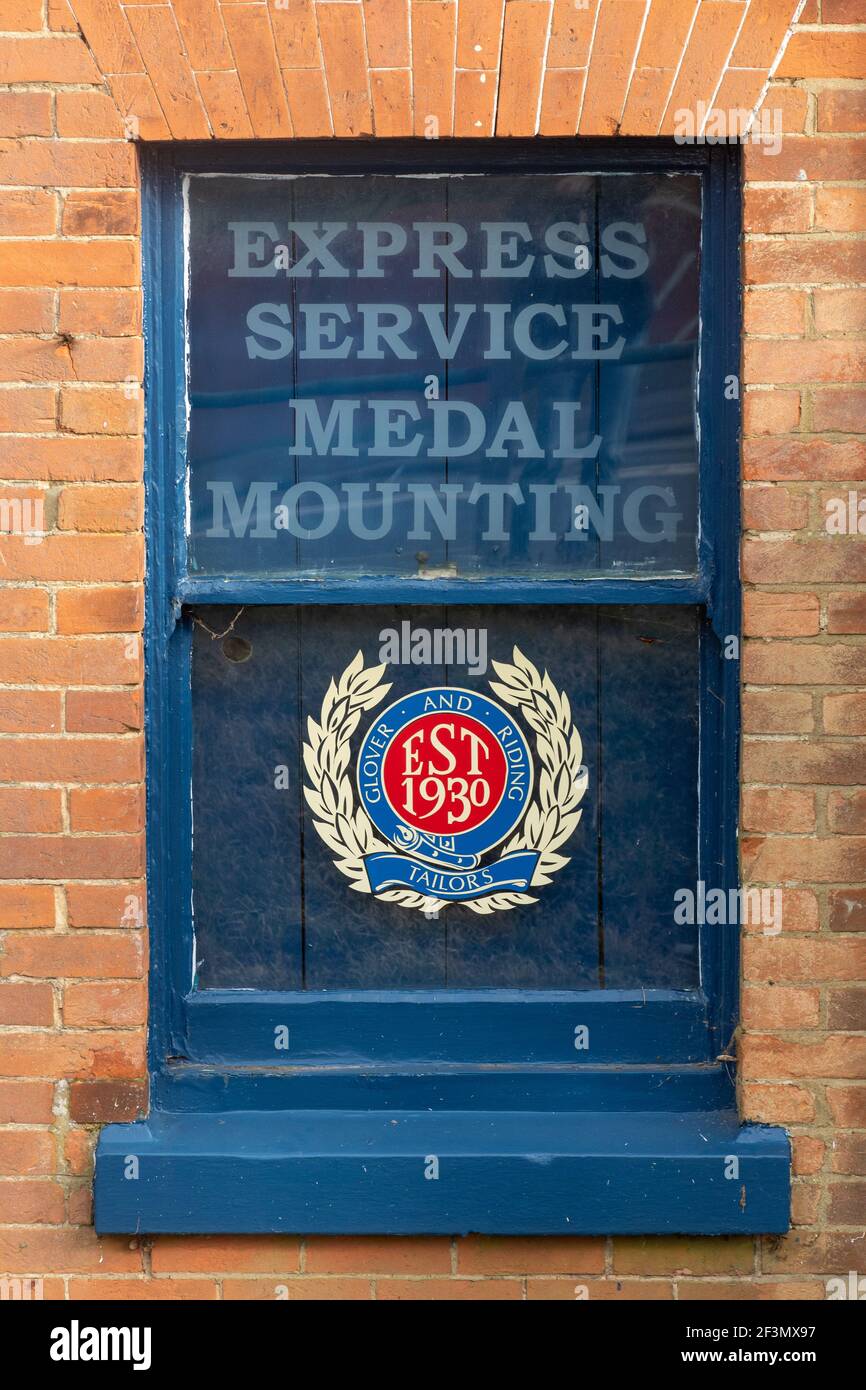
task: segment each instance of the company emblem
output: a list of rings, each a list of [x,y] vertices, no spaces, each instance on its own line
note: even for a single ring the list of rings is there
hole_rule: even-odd
[[[356,890],[402,906],[433,913],[456,901],[482,914],[537,902],[530,891],[544,886],[569,860],[558,852],[575,831],[587,782],[579,733],[573,724],[568,698],[515,647],[511,663],[492,662],[499,680],[489,682],[492,696],[456,687],[431,687],[405,695],[376,714],[363,733],[353,767],[352,742],[363,716],[381,705],[392,686],[381,683],[386,665],[365,668],[361,651],[326,692],[318,722],[309,717],[304,759],[308,782],[304,789],[319,834],[335,856],[334,863]],[[533,731],[534,750],[521,727],[523,722]]]

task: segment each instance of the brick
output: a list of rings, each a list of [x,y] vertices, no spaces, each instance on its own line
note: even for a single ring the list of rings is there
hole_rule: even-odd
[[[823,28],[820,32],[804,31],[795,32],[777,70],[777,77],[812,78],[860,78],[866,68],[866,34],[856,32],[834,34]]]
[[[21,332],[46,333],[51,330],[53,323],[53,298],[50,292],[46,290],[24,289],[0,290],[0,333],[16,333]]]
[[[317,68],[295,72],[287,70],[282,73],[294,132],[296,138],[328,136],[332,135],[333,129],[330,109],[323,71]]]
[[[744,222],[750,233],[774,233],[807,232],[811,227],[812,190],[806,187],[774,188],[765,188],[748,185],[745,190],[744,207]]]
[[[70,794],[70,826],[73,832],[91,831],[98,832],[134,832],[143,828],[144,812],[144,788],[134,787],[102,788],[73,789]]]
[[[147,999],[146,988],[143,983],[116,983],[112,984],[82,983],[66,985],[63,991],[63,1021],[65,1027],[86,1028],[117,1027],[122,1028],[143,1027],[146,1021],[147,1009]]]
[[[75,141],[71,140],[26,142],[0,140],[0,182],[33,187],[85,188],[136,187],[136,169],[133,151],[127,141]],[[74,256],[76,248],[64,247],[64,258]]]
[[[642,1279],[616,1280],[582,1279],[576,1285],[574,1277],[556,1279],[532,1278],[526,1279],[526,1296],[528,1300],[569,1301],[574,1302],[576,1298],[585,1299],[590,1302],[609,1301],[619,1302],[645,1300],[663,1301],[673,1299],[672,1283],[660,1280]]]
[[[807,1281],[770,1281],[749,1279],[729,1283],[715,1280],[677,1280],[677,1298],[682,1301],[733,1301],[746,1300],[763,1301],[790,1300],[817,1301],[825,1298],[825,1287],[819,1280]]]
[[[109,138],[113,139],[124,138],[123,122],[115,104],[107,92],[99,90],[84,91],[61,91],[57,93],[57,134],[63,138]]]
[[[318,23],[335,136],[356,136],[372,134],[372,113],[362,19],[359,8],[351,5],[322,5],[317,7]]]
[[[0,0],[0,31],[23,33],[29,31],[38,31],[43,28],[42,17],[42,5],[41,0]]]
[[[866,91],[862,88],[845,89],[831,88],[817,92],[817,128],[819,132],[848,133],[859,133],[866,132]]]
[[[498,69],[504,13],[504,0],[474,0],[473,5],[458,5],[457,55],[457,69],[479,69],[491,72]],[[368,44],[370,40],[370,10],[382,7],[383,0],[368,0],[365,10],[367,17]],[[403,7],[399,0],[394,4],[389,0],[384,0],[387,8],[402,11]]]
[[[783,935],[778,937],[747,937],[743,943],[744,974],[753,984],[762,981],[781,981],[813,983],[832,980],[849,981],[858,979],[866,959],[866,943],[859,940],[816,940]]]
[[[50,621],[49,606],[49,596],[47,590],[34,588],[8,588],[0,591],[0,632],[46,632]]]
[[[205,72],[210,73],[233,68],[234,64],[231,50],[224,27],[218,0],[173,0],[172,7],[191,66],[196,73]],[[272,8],[272,22],[276,31],[287,22],[286,10],[281,5],[280,9]],[[296,12],[291,17],[296,23]],[[295,12],[299,7],[294,5]]]
[[[72,1176],[82,1177],[92,1182],[94,1167],[93,1151],[95,1143],[95,1136],[91,1131],[69,1127],[64,1142],[64,1156],[67,1169]]]
[[[139,781],[142,775],[142,748],[139,739],[108,737],[81,738],[70,740],[62,736],[54,737],[41,736],[34,739],[23,737],[0,740],[0,781],[67,782],[80,782],[93,784]]]
[[[576,133],[577,121],[582,101],[586,77],[585,70],[549,69],[545,72],[539,130],[540,135],[572,135]]]
[[[49,1081],[0,1080],[0,1124],[50,1124],[53,1116],[54,1085]]]
[[[41,885],[0,885],[0,929],[5,930],[14,929],[51,928],[55,927],[55,897],[53,888]]]
[[[436,1278],[411,1280],[385,1277],[377,1281],[377,1299],[387,1301],[487,1301],[520,1300],[522,1296],[522,1283],[518,1280],[497,1279],[493,1280],[469,1280]]]
[[[141,488],[136,486],[105,486],[66,487],[60,494],[58,512],[58,528],[62,530],[116,532],[138,531],[143,523],[143,496]]]
[[[422,137],[433,129],[441,136],[450,136],[453,131],[453,82],[449,79],[454,66],[457,16],[457,5],[451,0],[425,0],[412,5],[412,60],[414,111],[414,133]]]
[[[843,1128],[851,1127],[866,1128],[866,1085],[858,1086],[829,1086],[826,1090],[827,1103],[834,1123]]]
[[[494,129],[496,91],[494,84],[484,72],[457,72],[455,80],[455,99],[454,134],[458,136],[492,136]],[[542,118],[542,130],[545,125]]]
[[[808,522],[809,500],[805,493],[793,493],[777,486],[747,486],[743,492],[743,522],[745,530],[760,531],[789,531],[803,529]]]
[[[791,1227],[818,1225],[820,1208],[823,1194],[817,1183],[795,1180],[792,1185],[791,1202]]]
[[[744,327],[747,334],[778,336],[782,334],[802,335],[804,331],[806,297],[803,292],[791,290],[768,290],[752,289],[744,296]]]
[[[40,790],[28,788],[0,787],[0,820],[4,833],[30,834],[36,833],[59,832],[63,827],[61,799],[59,791]]]
[[[743,789],[741,823],[744,829],[767,833],[780,832],[797,833],[815,829],[815,798],[813,792],[796,790],[789,788],[763,788],[747,787]]]
[[[55,1165],[54,1135],[40,1130],[24,1130],[20,1128],[12,1131],[0,1131],[0,1173],[4,1176],[25,1176],[51,1173]]]
[[[596,20],[599,0],[589,0],[586,8],[574,6],[573,0],[554,0],[552,21],[547,56],[547,67],[582,68],[587,66],[591,42]]]
[[[866,890],[852,889],[841,889],[829,893],[829,928],[831,932],[855,932],[866,931]]]
[[[217,1283],[212,1279],[173,1278],[169,1279],[141,1279],[94,1277],[90,1278],[74,1278],[69,1281],[70,1298],[76,1300],[99,1301],[178,1301],[183,1300],[200,1301],[218,1298]]]
[[[535,133],[543,73],[545,46],[548,38],[549,6],[536,0],[525,0],[526,3],[506,5],[499,92],[496,121],[496,136],[531,135]]]
[[[37,636],[0,636],[0,658],[6,678],[10,683],[45,685],[127,685],[136,683],[140,678],[137,647],[132,652],[123,637],[111,635],[100,636]]]
[[[142,329],[142,304],[139,291],[132,289],[61,289],[57,328],[64,334],[102,334],[115,337],[138,334]]]
[[[47,92],[28,91],[0,92],[0,137],[48,136],[52,134],[51,94]]]
[[[0,389],[0,433],[23,433],[30,434],[55,428],[57,407],[55,389],[27,387]],[[30,446],[29,439],[26,447]]]
[[[742,1112],[744,1120],[769,1124],[809,1123],[814,1120],[816,1112],[815,1100],[811,1093],[804,1088],[790,1083],[776,1084],[750,1083],[741,1087]]]
[[[593,41],[592,58],[588,73],[580,120],[580,135],[612,135],[617,134],[647,9],[642,0],[619,0],[616,6],[605,4],[601,7]]]
[[[633,75],[623,113],[620,131],[621,135],[655,135],[659,130],[675,73],[673,69],[639,69]],[[651,9],[650,16],[655,12]]]
[[[824,390],[815,392],[813,410],[813,428],[817,431],[834,431],[860,433],[862,429],[866,407],[866,388],[850,389],[844,390]]]
[[[838,1135],[834,1140],[833,1152],[831,1165],[834,1172],[844,1173],[856,1176],[866,1176],[866,1135]]]
[[[56,598],[57,633],[88,633],[135,632],[141,630],[143,619],[143,592],[139,585],[59,589]]]
[[[142,442],[137,439],[111,438],[79,438],[68,436],[51,438],[6,439],[3,444],[3,470],[7,476],[25,479],[32,477],[44,478],[48,481],[126,481],[140,479]],[[3,395],[0,390],[0,410]],[[53,414],[50,428],[54,428]]]
[[[833,441],[818,439],[803,440],[796,437],[747,440],[743,446],[743,476],[748,481],[785,481],[836,480],[845,481],[866,478],[866,447],[858,441]]]
[[[229,139],[252,138],[253,131],[237,72],[197,72],[196,79],[207,116],[215,137]]]
[[[861,582],[866,580],[866,544],[861,536],[834,536],[812,541],[757,539],[745,539],[742,550],[742,573],[747,582],[761,584],[781,584],[795,582]]]
[[[451,1241],[444,1237],[424,1237],[386,1238],[376,1236],[328,1237],[308,1237],[305,1244],[305,1271],[310,1274],[338,1274],[360,1273],[414,1275],[448,1274],[451,1270]]]
[[[226,1278],[221,1281],[223,1299],[231,1301],[283,1301],[346,1301],[371,1299],[373,1282],[370,1277],[305,1277],[273,1275],[269,1278],[248,1278],[238,1279]]]
[[[829,1203],[828,1220],[831,1225],[848,1225],[857,1226],[862,1229],[864,1213],[866,1209],[866,1182],[848,1180],[844,1182],[833,1182],[829,1184]]]
[[[740,843],[744,869],[752,883],[806,882],[811,883],[856,881],[866,879],[866,837],[840,836],[833,838],[754,838]]]
[[[2,1180],[0,1184],[0,1223],[12,1225],[61,1225],[65,1218],[65,1205],[64,1192],[60,1183],[45,1180],[27,1181],[16,1180],[12,1181]]]
[[[765,685],[784,684],[809,685],[858,683],[866,678],[866,647],[838,644],[771,642],[750,642],[746,643],[743,655],[743,678],[750,683]]]
[[[749,1238],[736,1236],[696,1237],[675,1237],[615,1237],[613,1244],[613,1270],[615,1274],[638,1274],[643,1276],[725,1274],[733,1276],[747,1275],[752,1272],[754,1265],[753,1245]]]
[[[757,1029],[816,1029],[820,1023],[820,993],[818,989],[812,989],[762,985],[758,988],[746,987],[742,995],[741,1019],[745,1027]]]
[[[48,933],[16,933],[7,940],[0,964],[0,974],[7,976],[25,976],[31,978],[136,979],[141,977],[143,970],[142,942],[138,934],[120,931],[112,934],[89,935]]]
[[[145,1082],[133,1081],[82,1081],[73,1082],[69,1089],[69,1118],[76,1124],[101,1124],[132,1121],[145,1112],[147,1105],[147,1090]]]
[[[863,1249],[862,1230],[859,1238],[852,1234],[798,1231],[781,1238],[771,1238],[763,1242],[762,1266],[765,1273],[815,1272],[825,1277],[835,1271],[866,1271],[866,1253]]]
[[[413,129],[413,119],[411,97],[411,76],[409,70],[375,70],[370,73],[371,94],[374,129],[376,136],[387,137],[412,134]],[[459,81],[455,108],[459,114],[461,108],[461,91]]]
[[[47,1027],[53,1026],[53,992],[50,984],[16,983],[0,983],[0,1025]]]
[[[752,734],[809,733],[814,727],[811,696],[805,693],[788,691],[767,691],[743,690],[741,699],[743,731]]]
[[[847,791],[830,791],[827,804],[827,823],[831,832],[856,835],[866,833],[866,792]]]
[[[834,1030],[866,1032],[866,988],[857,988],[834,989],[828,992],[828,1004],[827,1027]]]
[[[66,706],[66,726],[69,731],[75,733],[108,734],[121,734],[138,731],[142,726],[142,703],[140,691],[91,691],[82,690],[68,692]]]
[[[137,395],[142,375],[143,361],[143,345],[139,340],[128,337],[110,338],[106,337],[90,338],[73,339],[69,347],[76,379],[83,382],[124,382],[127,394]]]
[[[0,84],[38,83],[67,84],[98,84],[101,76],[88,50],[80,36],[65,36],[0,38]]]
[[[744,1079],[773,1077],[799,1079],[812,1077],[848,1079],[866,1078],[866,1038],[848,1034],[826,1035],[816,1042],[785,1041],[769,1036],[746,1035],[742,1041],[740,1066]]]
[[[815,224],[817,228],[829,231],[861,232],[866,230],[866,189],[855,187],[820,186],[816,189],[815,202]]]
[[[81,237],[101,236],[117,237],[134,235],[138,229],[138,199],[134,191],[123,189],[114,189],[105,191],[92,191],[74,190],[65,198],[62,221],[63,235]]]
[[[866,331],[866,290],[846,290],[816,289],[813,294],[814,314],[816,330],[822,334],[861,333]]]
[[[59,691],[27,691],[0,690],[0,733],[44,733],[57,732],[61,726],[61,696]]]
[[[800,238],[794,236],[757,239],[746,235],[743,261],[744,283],[764,285],[779,284],[785,286],[797,283],[824,284],[863,280],[866,265],[866,244],[858,240],[808,236]],[[819,173],[814,178],[834,177],[833,173]]]
[[[141,393],[132,394],[109,388],[91,389],[69,387],[62,390],[60,397],[60,429],[79,434],[111,434],[118,435],[138,433],[141,427],[142,411]]]
[[[457,1270],[461,1275],[538,1274],[601,1274],[604,1270],[604,1243],[602,1239],[575,1237],[507,1237],[469,1236],[457,1242]]]
[[[861,382],[866,376],[866,346],[845,341],[822,341],[807,342],[750,340],[745,344],[744,353],[745,370],[750,380],[767,384],[787,384],[803,382]]]
[[[65,343],[57,339],[47,340],[39,338],[20,337],[0,340],[0,381],[37,383],[44,381],[67,381],[74,376],[71,358]]]
[[[262,1236],[159,1236],[154,1241],[152,1251],[152,1267],[154,1274],[214,1272],[287,1274],[299,1271],[300,1245],[298,1237],[287,1235]]]
[[[860,0],[823,0],[821,17],[824,25],[861,25],[865,22]],[[801,16],[800,23],[805,23]]]
[[[63,242],[61,256],[59,243],[48,241],[7,241],[4,245],[4,255],[0,271],[0,283],[7,286],[130,286],[138,283],[138,253],[134,243],[106,238],[98,241]]]
[[[61,880],[68,878],[110,878],[141,874],[143,866],[143,844],[141,835],[94,835],[6,836],[0,842],[0,877],[13,879],[22,878]]]
[[[66,891],[68,923],[71,928],[87,928],[94,929],[117,928],[135,929],[144,925],[146,901],[143,883],[130,882],[122,885],[68,884]]]
[[[751,591],[744,594],[744,631],[747,636],[800,636],[817,635],[819,628],[819,603],[816,595],[803,593],[774,593]]]
[[[785,435],[798,429],[800,424],[801,398],[799,391],[771,390],[748,390],[745,395],[743,409],[743,430],[745,435]]]
[[[118,1273],[139,1274],[143,1273],[142,1256],[138,1242],[122,1236],[97,1237],[92,1229],[71,1228],[54,1231],[14,1231],[0,1232],[0,1264],[8,1274],[28,1273],[38,1275],[44,1271],[57,1269],[67,1273]]]
[[[786,3],[781,4],[776,0],[752,0],[729,62],[732,68],[769,68],[776,57],[792,17],[792,6]]]
[[[823,699],[823,721],[826,732],[853,735],[866,733],[866,694],[860,693],[826,695]]]

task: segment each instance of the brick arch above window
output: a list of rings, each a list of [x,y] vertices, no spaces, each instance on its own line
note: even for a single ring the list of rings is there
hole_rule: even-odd
[[[707,109],[750,112],[762,105],[797,21],[808,23],[813,0],[459,0],[176,0],[156,5],[107,0],[67,0],[133,139],[171,139],[401,136],[674,135],[681,111],[691,111],[699,134]]]

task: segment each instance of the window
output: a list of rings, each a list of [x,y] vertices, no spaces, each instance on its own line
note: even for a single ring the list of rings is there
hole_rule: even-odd
[[[149,516],[148,654],[149,904],[152,938],[151,1116],[102,1132],[97,1163],[97,1224],[102,1231],[767,1231],[787,1228],[789,1151],[782,1131],[737,1124],[728,1049],[736,1023],[737,927],[706,923],[702,892],[737,889],[737,171],[734,151],[648,142],[509,141],[503,150],[473,142],[145,151]]]

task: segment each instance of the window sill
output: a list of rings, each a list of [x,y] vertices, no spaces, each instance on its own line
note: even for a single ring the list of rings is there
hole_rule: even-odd
[[[293,1110],[202,1113],[156,1112],[144,1121],[105,1127],[98,1144],[95,1185],[95,1226],[100,1233],[222,1233],[541,1234],[781,1233],[789,1229],[790,1145],[784,1129],[740,1124],[733,1108],[707,1110]],[[138,1178],[126,1177],[130,1155],[138,1158]]]

